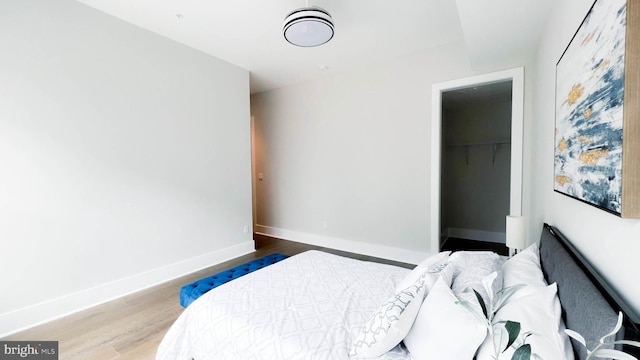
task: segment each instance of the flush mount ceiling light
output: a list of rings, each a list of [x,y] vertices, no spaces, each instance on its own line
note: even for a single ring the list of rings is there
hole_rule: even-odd
[[[286,16],[284,21],[283,32],[285,39],[291,44],[302,47],[313,47],[321,45],[328,42],[334,36],[334,27],[333,20],[329,12],[319,7],[309,6],[307,0],[307,6],[293,11]]]

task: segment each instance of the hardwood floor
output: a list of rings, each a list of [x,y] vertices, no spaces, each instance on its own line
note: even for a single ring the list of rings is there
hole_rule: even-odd
[[[457,251],[461,250],[476,251],[493,251],[501,255],[508,255],[509,251],[505,244],[501,244],[497,243],[474,240],[470,240],[457,238],[448,238],[441,247],[441,250],[446,250]]]
[[[294,255],[311,249],[315,249],[363,260],[380,262],[410,268],[415,266],[407,264],[293,242],[270,238],[255,234],[254,238],[258,249],[252,253],[133,294],[7,337],[1,340],[48,341],[59,341],[60,359],[89,359],[94,360],[133,359],[137,360],[154,359],[157,348],[167,330],[184,309],[179,305],[179,291],[183,285],[249,261],[274,253]]]

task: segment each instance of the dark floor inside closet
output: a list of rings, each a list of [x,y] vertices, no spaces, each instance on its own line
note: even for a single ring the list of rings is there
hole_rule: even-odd
[[[458,251],[462,250],[471,251],[493,251],[501,255],[508,256],[508,249],[505,244],[474,240],[463,239],[459,238],[451,238],[453,237],[447,239],[441,247],[442,251],[448,250],[453,251]]]

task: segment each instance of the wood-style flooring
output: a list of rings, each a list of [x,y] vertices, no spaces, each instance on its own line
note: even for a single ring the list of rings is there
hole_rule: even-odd
[[[183,310],[179,303],[179,291],[183,285],[249,261],[274,253],[294,255],[311,249],[315,249],[363,260],[380,262],[410,268],[415,266],[407,264],[293,242],[269,238],[255,234],[257,250],[252,253],[188,275],[133,294],[7,337],[1,340],[48,341],[59,341],[59,359],[87,359],[96,360],[133,359],[137,360],[154,359],[156,350],[164,335]]]
[[[451,237],[447,239],[441,247],[442,250],[459,251],[459,250],[476,251],[493,251],[501,255],[508,255],[509,251],[505,244],[481,241],[477,240],[472,240],[456,238]]]

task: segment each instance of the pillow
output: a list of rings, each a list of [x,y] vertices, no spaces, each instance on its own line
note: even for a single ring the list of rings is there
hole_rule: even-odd
[[[426,298],[411,329],[405,338],[404,343],[414,359],[463,360],[472,359],[478,348],[486,337],[487,330],[484,324],[461,305],[456,304],[457,298],[447,284],[444,275],[436,282]]]
[[[506,321],[515,321],[521,324],[521,334],[527,332],[533,333],[527,338],[526,343],[531,345],[532,352],[538,355],[543,359],[562,359],[573,360],[574,358],[570,340],[564,332],[565,328],[561,318],[561,308],[557,295],[557,286],[555,283],[548,286],[528,289],[536,289],[529,294],[516,299],[512,298],[496,313],[493,322]],[[493,339],[487,338],[478,351],[477,360],[494,360],[494,350]],[[513,346],[500,355],[499,359],[511,359],[515,350]]]
[[[489,301],[489,297],[484,288],[482,283],[482,279],[491,273],[496,272],[497,276],[492,285],[493,296],[502,289],[503,284],[502,277],[502,265],[503,261],[498,254],[493,252],[481,251],[461,251],[453,253],[449,258],[455,267],[451,288],[456,297],[462,301],[467,301],[477,306],[479,312],[482,313],[474,292],[465,292],[465,289],[470,288],[476,290],[482,297],[487,304]]]
[[[508,259],[502,266],[504,279],[504,287],[509,287],[520,284],[531,286],[542,287],[547,286],[541,267],[540,262],[539,248],[537,243],[530,246],[521,252]]]
[[[455,267],[451,264],[447,264],[447,266],[439,272],[438,277],[434,280],[434,284],[438,279],[442,279],[442,280],[446,285],[446,286],[450,288],[452,283],[454,271]]]
[[[427,271],[434,272],[438,272],[447,265],[449,261],[448,258],[451,252],[449,251],[444,251],[432,256],[427,258],[418,265],[408,274],[404,278],[396,287],[396,292],[404,289],[414,283],[419,278]]]
[[[349,355],[358,358],[369,358],[381,356],[399,344],[409,331],[417,315],[426,294],[435,280],[440,277],[440,272],[444,272],[446,277],[451,278],[451,270],[447,270],[446,264],[444,269],[439,268],[438,272],[425,272],[411,285],[396,293],[376,310],[353,343]]]

